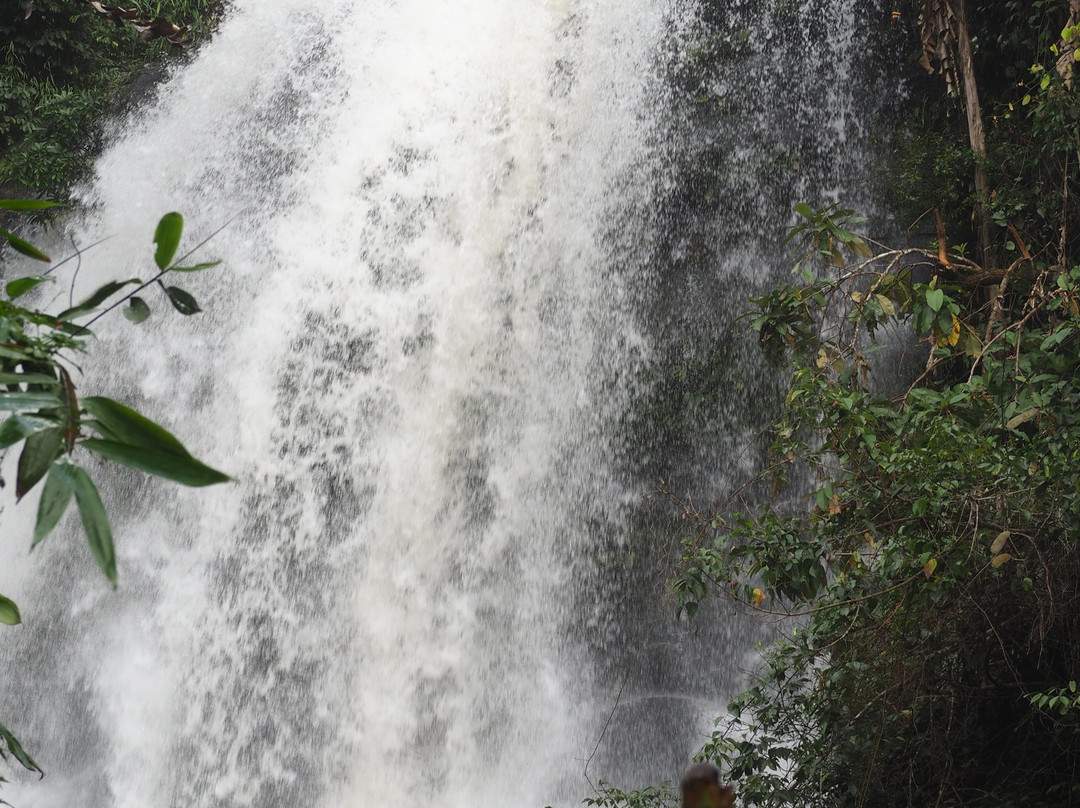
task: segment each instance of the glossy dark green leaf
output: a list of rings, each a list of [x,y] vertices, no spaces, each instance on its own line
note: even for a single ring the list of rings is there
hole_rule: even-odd
[[[60,313],[57,317],[58,320],[65,320],[91,311],[122,288],[130,284],[137,284],[141,283],[140,279],[134,278],[123,281],[113,281],[104,285],[83,301],[77,305]]]
[[[59,406],[60,403],[56,395],[40,392],[11,392],[9,393],[0,393],[0,411],[15,411],[34,410]]]
[[[187,292],[175,286],[164,287],[166,294],[174,308],[183,315],[192,315],[201,311],[194,297]]]
[[[50,257],[29,243],[6,230],[0,229],[0,236],[6,239],[13,249],[22,254],[35,259],[47,262],[51,261]]]
[[[69,466],[75,497],[93,557],[104,574],[115,587],[117,578],[113,540],[107,515],[95,485],[87,473],[77,466]]]
[[[19,211],[40,210],[55,207],[67,207],[61,203],[43,200],[25,199],[0,199],[0,209]]]
[[[230,478],[224,474],[204,464],[188,455],[180,455],[119,442],[94,439],[87,439],[79,442],[81,446],[111,460],[136,469],[189,486],[198,487],[227,482]]]
[[[46,478],[39,503],[32,546],[36,546],[53,530],[63,516],[75,490],[75,480],[72,471],[75,467],[64,459],[53,463]]]
[[[45,476],[53,462],[63,452],[63,429],[58,426],[37,432],[27,437],[18,463],[16,489],[16,496],[19,501],[28,492]]]
[[[26,752],[14,735],[2,725],[0,725],[0,740],[10,754],[15,757],[22,766],[27,769],[38,773],[44,775],[43,771],[38,765]]]
[[[51,428],[55,428],[59,425],[55,421],[35,416],[23,415],[16,415],[6,419],[0,426],[0,449],[6,448],[40,431]]]
[[[129,305],[123,309],[123,316],[133,323],[139,323],[143,322],[150,316],[151,312],[150,308],[142,298],[134,296],[129,299]]]
[[[179,440],[161,426],[132,409],[114,400],[104,397],[89,397],[82,399],[82,408],[99,421],[121,442],[185,457],[191,456]]]
[[[14,299],[19,297],[42,283],[53,281],[49,276],[28,276],[11,281],[5,287],[5,292],[10,298]]]
[[[8,625],[18,625],[21,621],[21,617],[17,605],[5,596],[0,595],[0,623]]]
[[[188,267],[184,267],[174,266],[169,270],[173,272],[196,272],[215,267],[223,263],[219,260],[208,262]]]
[[[155,253],[155,262],[159,268],[163,270],[167,268],[175,255],[181,237],[183,226],[183,217],[178,212],[171,212],[164,215],[158,223],[154,236],[154,242],[157,246]]]

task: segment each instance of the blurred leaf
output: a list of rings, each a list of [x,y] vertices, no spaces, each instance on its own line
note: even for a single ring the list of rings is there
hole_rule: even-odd
[[[173,272],[193,272],[200,271],[218,266],[223,262],[219,260],[215,260],[215,261],[203,263],[188,267],[184,267],[174,266],[169,270]]]
[[[137,324],[145,321],[151,315],[151,310],[142,298],[134,296],[129,299],[129,305],[123,309],[123,316],[132,322]]]
[[[0,237],[4,237],[16,251],[22,254],[40,261],[50,262],[51,258],[26,241],[5,230],[0,229]]]
[[[0,623],[8,625],[18,625],[21,621],[21,616],[15,603],[3,595],[0,595]]]
[[[6,285],[5,290],[6,294],[12,299],[16,299],[42,283],[54,280],[48,276],[28,276],[11,281]]]
[[[60,402],[56,395],[40,392],[11,392],[9,393],[0,393],[0,411],[11,411],[34,410],[60,406]]]
[[[22,211],[37,210],[55,207],[67,207],[61,203],[43,200],[23,199],[0,199],[0,209],[15,211]]]
[[[6,746],[9,753],[16,758],[21,765],[28,770],[37,772],[44,776],[44,772],[32,758],[28,755],[19,742],[6,727],[0,724],[0,741]]]
[[[125,281],[113,281],[104,285],[83,301],[77,305],[64,311],[57,315],[57,319],[64,320],[84,314],[92,310],[125,286],[132,284],[141,284],[140,278],[133,278]]]
[[[62,458],[52,464],[42,490],[33,537],[32,547],[41,542],[56,526],[64,514],[75,489],[75,479],[72,471],[75,467]]]
[[[178,212],[171,212],[164,215],[160,220],[154,234],[154,242],[157,246],[155,254],[155,262],[160,270],[166,270],[174,257],[179,244],[183,228],[183,217]]]
[[[1000,552],[1011,535],[1010,531],[1006,530],[999,533],[990,546],[990,551],[993,556]]]
[[[58,427],[55,421],[36,416],[24,415],[16,415],[6,419],[0,426],[0,449],[4,449],[32,435],[45,429]]]
[[[16,489],[17,500],[21,500],[45,475],[56,458],[61,454],[63,447],[63,430],[59,426],[33,433],[26,438],[18,463]]]

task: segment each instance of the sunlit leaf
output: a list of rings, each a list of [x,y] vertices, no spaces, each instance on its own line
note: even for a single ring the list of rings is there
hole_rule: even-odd
[[[0,209],[15,211],[21,211],[38,210],[56,207],[64,207],[63,203],[42,200],[24,199],[0,199]]]
[[[937,312],[940,310],[944,300],[944,292],[940,289],[928,289],[926,292],[926,302],[932,311]]]
[[[21,616],[17,606],[13,601],[0,594],[0,623],[8,625],[18,625],[21,621]]]
[[[1011,531],[1005,530],[998,534],[990,546],[990,551],[993,556],[1000,552],[1011,535]]]
[[[930,579],[933,575],[936,569],[938,563],[935,558],[931,558],[923,565],[923,573],[926,579]]]

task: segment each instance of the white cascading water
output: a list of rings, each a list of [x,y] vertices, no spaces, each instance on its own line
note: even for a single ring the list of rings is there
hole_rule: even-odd
[[[618,681],[597,678],[588,593],[597,574],[597,541],[620,532],[648,482],[627,474],[613,444],[633,378],[652,350],[639,312],[655,225],[647,213],[670,165],[664,46],[693,12],[675,1],[615,0],[235,0],[214,39],[118,130],[83,196],[90,212],[70,226],[78,244],[110,235],[83,258],[76,297],[105,281],[149,272],[153,226],[168,209],[185,214],[189,246],[227,224],[195,258],[222,258],[220,268],[175,280],[197,297],[205,312],[183,319],[151,297],[155,317],[138,329],[116,316],[102,320],[79,389],[127,400],[174,431],[198,457],[234,476],[235,483],[195,492],[109,468],[94,468],[114,521],[120,581],[115,592],[96,574],[74,523],[28,558],[32,504],[5,507],[6,559],[0,589],[23,606],[25,625],[4,635],[6,689],[0,714],[49,771],[45,781],[7,784],[1,794],[20,808],[235,808],[380,808],[574,805],[589,791],[582,773],[615,699]],[[659,736],[621,769],[645,771]],[[651,728],[614,723],[619,733],[645,739]],[[699,655],[723,667],[731,652]],[[723,694],[710,694],[700,708],[716,710]]]

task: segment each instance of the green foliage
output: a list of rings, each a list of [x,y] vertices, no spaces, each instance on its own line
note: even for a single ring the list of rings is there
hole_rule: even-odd
[[[76,462],[81,450],[187,486],[204,486],[229,481],[227,476],[195,459],[175,436],[153,421],[121,403],[102,396],[78,397],[72,375],[72,356],[85,351],[91,334],[87,326],[104,314],[126,303],[139,312],[138,322],[149,316],[149,306],[135,294],[154,284],[161,287],[171,305],[185,315],[199,310],[194,298],[185,290],[164,286],[160,280],[170,271],[190,271],[196,267],[177,267],[188,255],[175,260],[184,227],[180,213],[167,213],[160,221],[154,236],[156,273],[145,282],[137,278],[107,283],[82,302],[53,315],[14,302],[40,284],[52,282],[51,270],[8,281],[0,300],[0,411],[7,416],[0,424],[0,453],[22,443],[17,468],[16,495],[19,500],[41,484],[32,547],[43,541],[59,523],[74,499],[94,561],[115,587],[117,574],[112,532],[104,504],[89,473]],[[0,759],[10,755],[28,770],[41,771],[10,733],[0,725]],[[17,251],[37,261],[50,261],[43,253],[10,232],[0,231],[0,235]],[[14,626],[22,620],[17,605],[0,595],[0,622]],[[41,210],[52,203],[22,200],[0,200],[0,209],[12,211]],[[198,265],[207,269],[217,261]]]
[[[1080,662],[1080,620],[1074,607],[1080,563],[1080,266],[1046,265],[1030,257],[991,277],[1009,290],[988,306],[979,289],[988,274],[956,254],[925,283],[916,281],[920,264],[932,267],[940,253],[928,250],[887,251],[855,264],[837,261],[822,229],[804,226],[793,235],[845,271],[833,279],[805,278],[757,300],[763,312],[755,321],[764,345],[781,349],[793,364],[785,417],[775,425],[771,476],[778,487],[797,464],[820,470],[809,514],[786,514],[767,506],[749,515],[700,515],[700,532],[685,544],[684,572],[672,584],[682,610],[692,615],[709,592],[726,592],[754,608],[804,616],[800,627],[771,651],[753,686],[738,698],[702,755],[720,762],[737,782],[745,805],[1037,805],[1051,789],[1064,789],[1080,754],[1073,700],[1046,684],[1070,681]],[[906,325],[927,345],[927,372],[898,400],[876,393],[866,336],[884,325]],[[854,259],[863,251],[846,245]]]
[[[130,24],[117,25],[97,12],[84,0],[35,0],[31,3],[9,2],[0,7],[0,40],[7,44],[0,51],[0,186],[56,196],[88,172],[90,159],[100,146],[99,125],[105,113],[117,105],[140,70],[146,65],[165,58],[171,46],[161,40],[143,41]],[[136,4],[144,13],[182,21],[192,26],[191,40],[208,31],[220,9],[220,0],[170,0],[154,4]]]
[[[583,803],[594,808],[674,808],[678,803],[678,798],[668,782],[631,791],[620,790],[601,780],[597,786],[595,796],[585,798]]]

